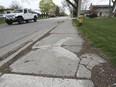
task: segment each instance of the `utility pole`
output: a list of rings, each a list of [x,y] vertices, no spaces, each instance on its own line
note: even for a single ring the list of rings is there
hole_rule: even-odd
[[[73,17],[73,7],[72,9],[72,19]]]
[[[78,6],[77,17],[80,15],[81,11],[81,4],[82,0],[78,0]]]
[[[111,15],[111,0],[109,0],[109,18]]]
[[[116,0],[114,2],[113,0],[112,12],[113,16],[116,15]]]

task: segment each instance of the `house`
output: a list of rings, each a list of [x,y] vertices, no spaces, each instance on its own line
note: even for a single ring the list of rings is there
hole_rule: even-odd
[[[3,18],[1,19],[5,18],[5,14],[7,14],[13,11],[15,9],[0,9],[0,19]]]
[[[11,12],[15,9],[0,9],[0,14],[6,14]]]
[[[83,15],[86,16],[90,15],[91,11],[90,13],[90,10],[84,10],[80,11],[85,14]]]
[[[91,4],[89,8],[91,12],[91,13],[95,13],[99,16],[109,16],[111,14],[112,6],[106,5],[93,5]]]

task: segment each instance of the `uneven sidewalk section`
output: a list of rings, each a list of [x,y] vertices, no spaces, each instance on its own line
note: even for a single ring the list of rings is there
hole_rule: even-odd
[[[27,48],[37,41],[39,40],[52,30],[57,26],[62,23],[62,21],[60,22],[50,26],[47,28],[40,31],[32,32],[33,33],[29,35],[24,37],[24,38],[21,39],[7,46],[5,46],[5,47],[0,49],[0,67],[4,64],[8,62],[10,60],[14,58],[12,57],[14,57],[19,54],[19,53]]]
[[[40,77],[31,76],[17,75],[7,74],[3,76],[0,78],[0,81],[3,81],[0,83],[0,87],[93,87],[93,84],[91,84],[91,81],[82,80],[78,80],[78,81],[74,79],[68,79],[54,78]]]
[[[58,26],[53,30],[46,35],[46,37],[42,38],[42,39],[32,46],[32,50],[21,58],[9,66],[10,71],[5,74],[1,76],[0,81],[1,81],[0,86],[7,86],[9,85],[13,87],[21,87],[29,85],[27,86],[30,87],[38,87],[36,86],[43,87],[88,87],[94,87],[94,85],[92,81],[91,80],[91,72],[94,66],[98,65],[105,62],[101,57],[96,54],[89,53],[83,54],[82,54],[80,58],[77,54],[81,51],[84,42],[83,40],[78,34],[78,32],[74,26],[73,28],[72,21],[70,20],[66,20],[66,21],[59,26]],[[12,77],[12,81],[11,79]]]

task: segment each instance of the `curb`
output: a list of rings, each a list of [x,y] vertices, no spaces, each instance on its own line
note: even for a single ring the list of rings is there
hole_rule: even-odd
[[[56,26],[52,28],[47,31],[46,30],[46,29],[43,30],[38,33],[39,34],[35,36],[30,39],[28,43],[23,46],[23,47],[19,49],[11,55],[5,59],[1,61],[0,62],[0,70],[2,67],[3,66],[9,62],[10,61],[16,58],[14,57],[16,56],[27,49],[29,46],[33,45],[33,43],[35,43],[40,40],[45,36],[59,25],[58,23],[57,25],[54,25]]]

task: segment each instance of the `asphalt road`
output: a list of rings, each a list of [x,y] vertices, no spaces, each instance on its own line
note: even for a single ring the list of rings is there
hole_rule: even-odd
[[[59,18],[57,19],[53,19],[41,20],[35,23],[36,22],[27,23],[19,25],[16,23],[12,25],[8,25],[6,24],[0,25],[0,49],[4,47],[17,41],[25,37],[41,30],[45,29],[58,23],[58,21],[62,21],[61,17],[59,20]]]

